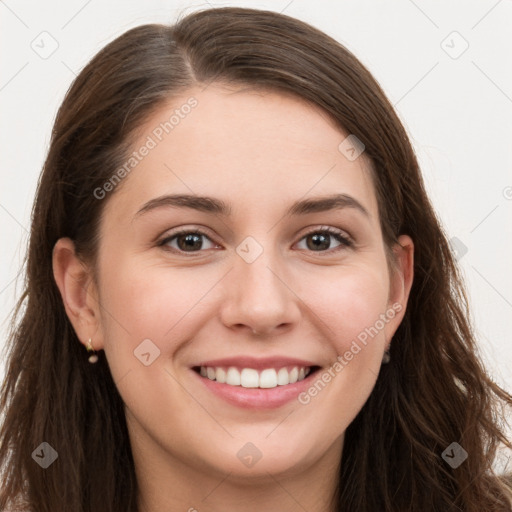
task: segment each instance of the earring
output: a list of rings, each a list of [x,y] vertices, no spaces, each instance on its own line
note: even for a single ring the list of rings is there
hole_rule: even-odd
[[[388,349],[384,352],[382,360],[382,364],[387,364],[389,363],[391,358],[390,355],[389,349]]]
[[[87,343],[87,352],[91,354],[88,359],[89,362],[91,363],[95,363],[98,361],[98,357],[95,352],[92,346],[92,341],[90,337]]]

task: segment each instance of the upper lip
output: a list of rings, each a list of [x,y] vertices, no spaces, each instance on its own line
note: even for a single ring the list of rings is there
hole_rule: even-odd
[[[273,368],[277,369],[288,366],[309,367],[318,366],[317,364],[311,361],[294,358],[275,356],[276,357],[257,358],[249,356],[241,356],[237,357],[234,357],[203,361],[192,367],[198,367],[202,366],[207,367],[225,367],[248,368],[259,370],[267,368]]]

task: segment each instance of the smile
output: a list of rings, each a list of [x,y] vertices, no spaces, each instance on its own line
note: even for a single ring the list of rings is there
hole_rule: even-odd
[[[192,373],[198,379],[201,389],[236,407],[248,409],[253,411],[274,409],[296,401],[299,394],[309,387],[315,374],[322,368],[314,362],[286,357],[276,357],[259,359],[250,357],[240,356],[235,358],[219,359],[208,361],[203,361],[191,367]]]
[[[293,384],[304,379],[311,371],[313,367],[295,366],[282,367],[278,369],[274,368],[266,368],[260,371],[253,368],[246,368],[240,369],[236,367],[223,367],[201,366],[199,370],[200,375],[213,381],[231,386],[247,388],[257,388],[268,389]]]

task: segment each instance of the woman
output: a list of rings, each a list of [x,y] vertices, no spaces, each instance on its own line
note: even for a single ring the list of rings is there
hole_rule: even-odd
[[[512,397],[491,381],[477,356],[463,288],[449,245],[427,197],[418,164],[405,131],[378,84],[356,58],[331,38],[306,24],[278,13],[238,8],[221,8],[190,14],[174,26],[146,25],[130,30],[103,49],[77,77],[59,110],[35,202],[27,266],[27,284],[13,329],[1,405],[5,412],[0,448],[3,476],[0,509],[107,511],[205,510],[412,511],[512,511],[510,486],[491,469],[499,443],[511,447],[499,416],[500,406],[512,404]]]

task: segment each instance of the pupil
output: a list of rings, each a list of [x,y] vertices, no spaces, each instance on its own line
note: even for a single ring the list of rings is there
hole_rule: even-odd
[[[178,244],[180,248],[180,249],[184,250],[192,248],[192,249],[201,247],[201,236],[196,234],[188,234],[178,238]],[[185,243],[181,243],[184,239]]]
[[[320,248],[328,249],[330,244],[329,243],[329,237],[324,234],[313,234],[315,235],[311,235],[311,240],[313,240],[313,244],[312,245],[308,244],[309,248],[317,249]]]

